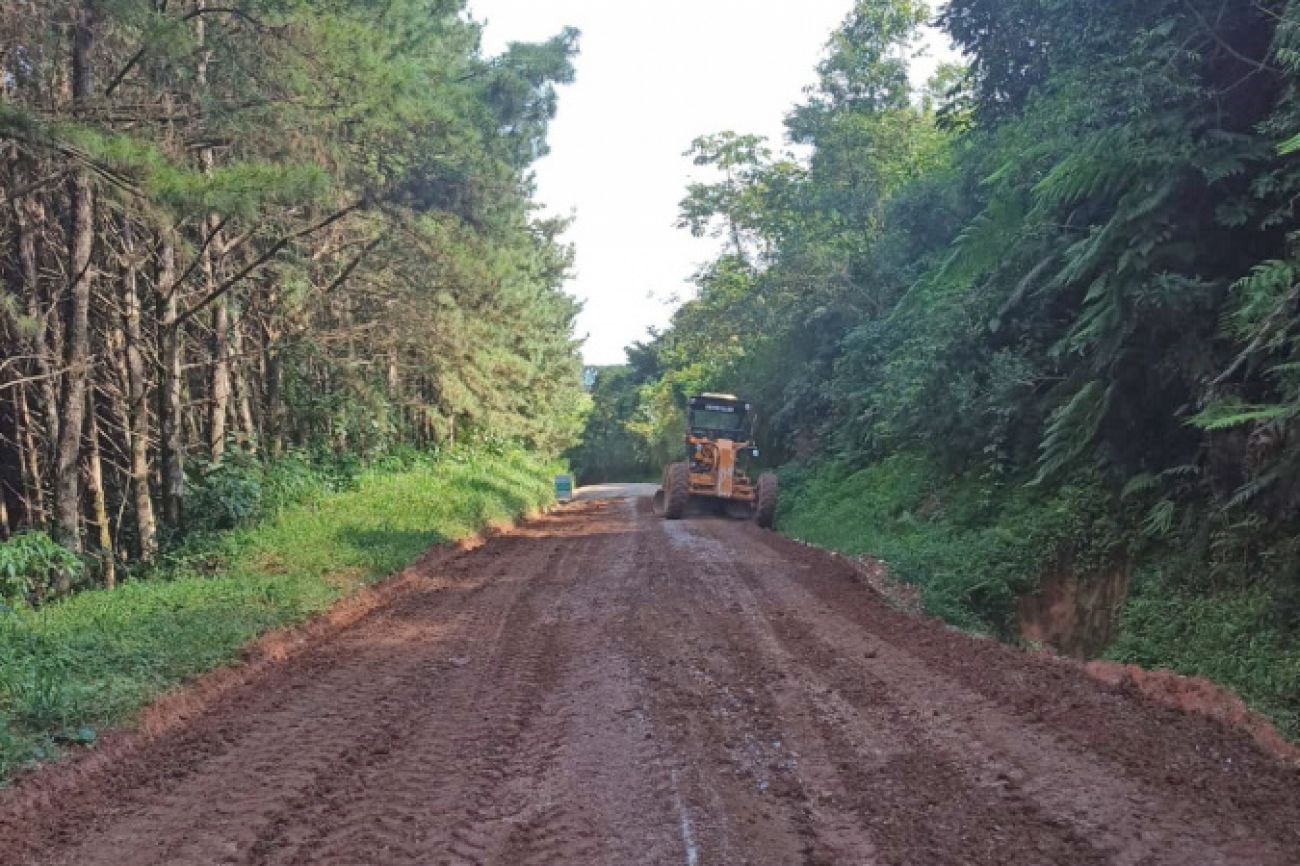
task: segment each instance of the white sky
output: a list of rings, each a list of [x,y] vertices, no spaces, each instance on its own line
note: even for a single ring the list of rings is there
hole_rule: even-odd
[[[784,146],[783,118],[815,80],[815,68],[830,35],[852,8],[851,0],[663,0],[651,5],[605,0],[469,0],[474,18],[487,22],[484,51],[495,55],[510,41],[541,41],[570,25],[583,31],[575,85],[561,90],[559,114],[550,131],[551,154],[537,165],[538,195],[548,212],[577,216],[566,238],[577,247],[576,275],[569,288],[585,305],[577,331],[588,338],[583,352],[587,364],[622,364],[624,347],[645,337],[649,328],[665,326],[678,303],[692,294],[690,277],[717,249],[716,241],[694,238],[674,226],[679,202],[696,170],[684,153],[696,136],[724,130],[767,135],[778,149]],[[918,62],[917,76],[925,79],[934,59]]]

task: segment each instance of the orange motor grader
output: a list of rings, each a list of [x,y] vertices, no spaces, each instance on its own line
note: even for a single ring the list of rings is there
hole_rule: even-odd
[[[654,496],[654,511],[670,520],[682,519],[691,510],[707,506],[734,516],[754,519],[759,525],[768,528],[772,526],[777,504],[777,476],[772,473],[764,473],[754,483],[740,465],[758,457],[758,451],[753,442],[752,428],[747,424],[752,406],[733,395],[708,393],[689,399],[686,443],[687,461],[670,464],[664,471],[662,486]]]

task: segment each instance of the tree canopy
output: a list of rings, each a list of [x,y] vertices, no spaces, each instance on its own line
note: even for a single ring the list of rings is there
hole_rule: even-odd
[[[559,222],[538,217],[530,167],[546,150],[547,128],[557,109],[557,87],[572,80],[577,31],[487,57],[462,0],[245,0],[231,5],[204,0],[31,0],[0,14],[0,253],[3,257],[0,313],[0,532],[49,527],[71,548],[87,546],[119,558],[150,558],[161,536],[181,531],[187,489],[233,453],[275,455],[291,449],[340,454],[376,453],[403,443],[430,446],[483,435],[511,439],[554,454],[575,441],[584,405],[574,321],[579,306],[560,288],[572,261]]]

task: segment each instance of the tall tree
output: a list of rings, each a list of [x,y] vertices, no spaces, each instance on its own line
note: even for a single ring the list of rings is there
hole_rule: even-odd
[[[577,33],[569,30],[544,43],[511,45],[499,58],[481,54],[480,30],[457,0],[402,0],[381,4],[335,0],[313,3],[128,0],[34,1],[0,14],[0,133],[5,145],[0,184],[10,194],[0,217],[6,339],[0,354],[0,489],[9,523],[20,529],[52,528],[68,545],[145,561],[187,529],[187,491],[207,483],[207,472],[239,451],[239,466],[261,450],[372,454],[409,442],[431,447],[469,436],[505,436],[554,454],[571,444],[581,424],[583,400],[573,324],[578,305],[562,291],[572,255],[558,240],[564,224],[536,218],[530,167],[543,152],[560,85],[572,79]]]
[[[67,272],[69,283],[65,299],[65,368],[55,482],[56,531],[58,539],[73,550],[81,550],[80,459],[90,367],[90,302],[94,270],[92,259],[95,226],[94,195],[89,168],[79,165],[72,168],[69,183],[69,209],[71,216]],[[83,0],[72,9],[71,84],[73,117],[83,118],[89,113],[94,87],[92,59],[98,16],[97,4],[92,0]]]

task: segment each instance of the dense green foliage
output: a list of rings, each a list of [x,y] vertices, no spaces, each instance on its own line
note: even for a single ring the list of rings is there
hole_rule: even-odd
[[[84,573],[84,562],[40,531],[21,535],[0,544],[0,603],[10,607],[24,605],[58,591],[61,584],[70,585]]]
[[[1269,715],[1290,739],[1300,740],[1300,650],[1292,630],[1277,619],[1275,591],[1267,585],[1230,585],[1212,589],[1189,589],[1185,584],[1187,560],[1177,554],[1149,559],[1136,573],[1118,639],[1107,651],[1108,658],[1149,668],[1164,667],[1183,674],[1205,676],[1216,682],[1229,684],[1255,708]]]
[[[580,484],[594,484],[611,481],[624,481],[657,477],[658,471],[632,421],[639,404],[639,392],[642,382],[633,367],[601,367],[594,371],[595,378],[591,388],[592,408],[587,417],[581,440],[568,454]]]
[[[572,254],[558,239],[564,223],[537,215],[531,167],[545,152],[559,86],[572,81],[577,32],[487,56],[463,0],[181,0],[33,0],[0,10],[0,537],[40,531],[93,558],[92,579],[107,584],[184,536],[243,523],[253,517],[267,483],[253,464],[294,451],[361,459],[409,446],[430,449],[486,436],[509,439],[544,454],[556,455],[575,442],[586,404],[573,325],[579,305],[562,290]]]
[[[436,458],[415,455],[358,472],[341,492],[330,492],[338,473],[299,475],[300,504],[283,504],[274,518],[258,525],[215,535],[174,552],[158,564],[150,580],[134,580],[116,589],[85,592],[38,608],[25,607],[0,615],[0,779],[28,761],[54,754],[62,744],[91,741],[100,727],[121,722],[146,702],[182,681],[235,658],[242,645],[266,630],[304,620],[353,590],[402,569],[433,544],[467,536],[490,522],[506,521],[551,502],[554,467],[518,452],[450,451]]]
[[[963,624],[1007,635],[1009,603],[1066,550],[1127,550],[1145,575],[1163,561],[1160,579],[1138,580],[1117,655],[1220,676],[1278,714],[1300,648],[1300,449],[1300,229],[1300,3],[1283,0],[1164,0],[1128,5],[1075,0],[950,0],[932,12],[917,0],[857,0],[819,67],[819,83],[786,121],[792,140],[809,148],[806,159],[780,154],[760,138],[727,132],[699,138],[692,154],[717,180],[692,185],[681,205],[682,227],[722,239],[726,250],[698,275],[698,295],[629,360],[643,373],[639,404],[626,420],[650,449],[671,441],[684,395],[701,387],[741,392],[762,408],[765,452],[791,462],[784,527],[848,550],[879,553],[923,587],[932,608]],[[932,14],[966,55],[963,69],[944,68],[919,92],[909,84],[908,68],[920,25]],[[938,495],[939,511],[918,512],[924,491]],[[1248,650],[1230,635],[1258,634]]]

